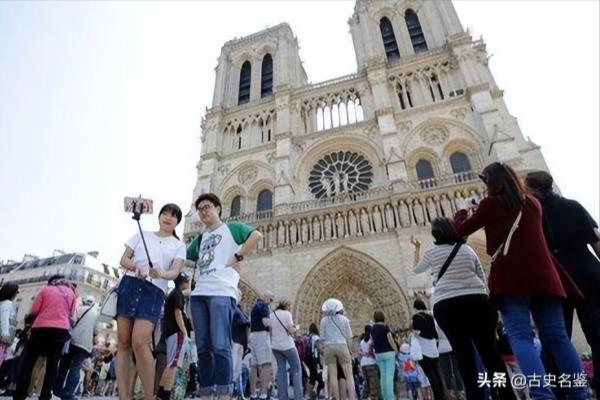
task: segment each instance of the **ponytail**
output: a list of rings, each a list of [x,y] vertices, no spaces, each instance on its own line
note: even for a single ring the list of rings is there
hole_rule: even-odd
[[[176,239],[180,240],[180,239],[176,233],[176,231],[174,228],[172,234]]]

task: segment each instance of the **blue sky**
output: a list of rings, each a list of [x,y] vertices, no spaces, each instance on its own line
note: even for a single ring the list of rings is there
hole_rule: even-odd
[[[141,194],[154,199],[157,205],[176,201],[186,212],[190,205],[200,151],[200,119],[212,99],[216,61],[223,43],[287,20],[299,40],[301,57],[310,80],[316,82],[351,73],[357,68],[347,22],[352,13],[354,1],[84,2],[0,2],[0,220],[0,259],[21,259],[25,253],[47,256],[55,249],[83,251],[99,250],[104,261],[117,264],[124,242],[136,228],[122,209],[123,196]],[[541,145],[548,164],[564,194],[582,202],[597,221],[599,216],[599,80],[599,3],[594,1],[520,1],[459,1],[454,3],[462,22],[477,37],[482,34],[492,56],[490,65],[511,113],[517,117],[524,134]],[[154,215],[142,221],[149,230],[156,226]]]

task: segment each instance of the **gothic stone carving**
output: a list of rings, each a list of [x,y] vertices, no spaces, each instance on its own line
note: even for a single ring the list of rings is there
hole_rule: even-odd
[[[240,171],[238,175],[238,179],[239,183],[245,185],[251,182],[257,177],[258,173],[258,168],[255,166],[249,166],[244,168]]]
[[[449,136],[448,129],[442,126],[433,126],[422,131],[420,134],[421,139],[426,143],[433,146],[440,145],[444,143],[448,140]]]

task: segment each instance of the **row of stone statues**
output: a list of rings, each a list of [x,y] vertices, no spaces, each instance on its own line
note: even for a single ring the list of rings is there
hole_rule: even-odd
[[[400,228],[406,228],[414,226],[425,226],[435,218],[444,216],[452,218],[457,210],[465,207],[468,199],[474,198],[478,199],[482,197],[484,191],[480,188],[474,188],[470,190],[460,190],[453,193],[445,193],[424,197],[415,197],[389,201],[382,201],[366,206],[351,205],[341,208],[328,211],[324,210],[315,215],[291,219],[282,219],[263,224],[257,228],[263,235],[263,242],[259,245],[259,249],[266,249],[290,246],[298,246],[311,243],[355,237],[361,237],[386,232]]]

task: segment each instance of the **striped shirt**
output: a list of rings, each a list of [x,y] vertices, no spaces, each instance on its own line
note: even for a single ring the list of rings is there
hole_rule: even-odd
[[[467,245],[463,244],[450,264],[440,281],[435,283],[435,289],[432,298],[433,305],[439,301],[459,296],[477,294],[487,294],[484,272],[477,256],[473,249]],[[439,272],[455,245],[444,244],[440,245],[434,245],[424,251],[418,263],[413,270],[416,273],[421,273],[429,270],[434,279],[437,279]]]

